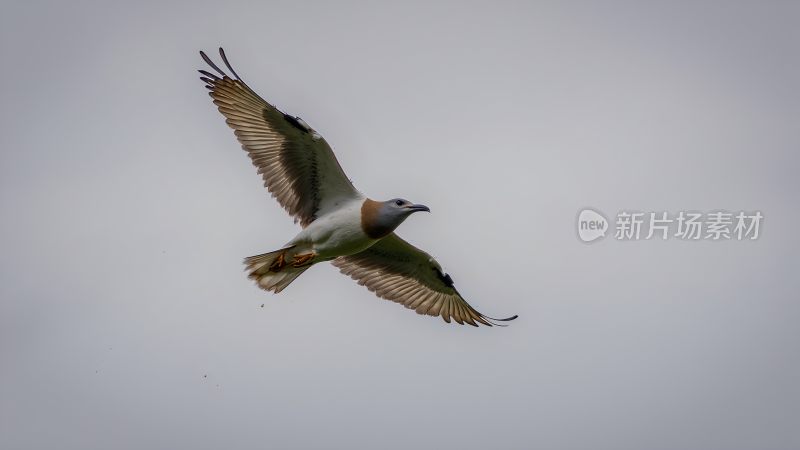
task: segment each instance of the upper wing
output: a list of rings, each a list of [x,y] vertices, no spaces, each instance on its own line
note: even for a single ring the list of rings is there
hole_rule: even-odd
[[[283,113],[257,95],[248,85],[243,82],[231,67],[221,47],[220,56],[234,77],[230,77],[220,69],[201,51],[201,56],[219,75],[200,70],[214,103],[226,118],[226,123],[230,126],[262,176],[265,186],[286,210],[304,227],[314,221],[319,214],[335,208],[336,201],[357,197],[361,195],[353,186],[342,169],[328,143],[301,119]]]
[[[476,327],[480,323],[488,326],[502,325],[494,322],[515,320],[516,315],[505,319],[494,319],[484,315],[472,308],[461,296],[454,287],[451,277],[444,273],[440,265],[427,253],[415,247],[393,233],[380,240],[368,249],[354,255],[338,257],[332,262],[340,271],[356,280],[378,296],[402,304],[418,313],[441,317],[450,324],[451,318],[460,324],[467,323]]]

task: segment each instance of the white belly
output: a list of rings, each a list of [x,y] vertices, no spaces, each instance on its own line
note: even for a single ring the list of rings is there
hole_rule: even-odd
[[[364,199],[358,199],[333,212],[319,217],[300,233],[288,244],[297,245],[298,249],[311,250],[317,254],[316,262],[333,259],[337,257],[357,253],[369,247],[377,241],[368,237],[364,232],[361,225],[361,207]]]

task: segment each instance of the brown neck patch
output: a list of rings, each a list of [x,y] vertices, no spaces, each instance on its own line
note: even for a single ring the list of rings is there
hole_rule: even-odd
[[[379,219],[380,210],[382,207],[382,203],[367,198],[362,205],[361,212],[361,227],[367,236],[373,239],[379,239],[387,235],[393,231],[394,227],[389,226]]]

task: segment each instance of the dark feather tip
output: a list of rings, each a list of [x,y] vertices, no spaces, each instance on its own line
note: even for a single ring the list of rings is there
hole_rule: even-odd
[[[228,76],[207,56],[203,51],[200,51],[200,54],[204,61],[213,69],[220,74],[223,78]]]
[[[216,75],[209,72],[205,70],[200,69],[198,72],[205,76],[215,80],[220,80],[220,78]]]
[[[219,48],[219,53],[224,63],[231,72],[233,75],[237,80],[242,80],[234,70],[228,60],[222,47]]]

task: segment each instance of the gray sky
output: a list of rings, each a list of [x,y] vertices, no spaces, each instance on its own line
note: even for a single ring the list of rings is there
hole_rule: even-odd
[[[186,2],[167,6],[96,2],[4,2],[0,16],[0,55],[4,62],[0,109],[0,443],[3,449],[208,448],[357,448],[786,449],[800,446],[800,389],[797,206],[800,129],[800,10],[794,2],[537,3],[404,5]],[[326,264],[311,269],[278,297],[261,291],[245,278],[241,258],[275,249],[299,230],[266,191],[197,78],[200,48],[212,52],[221,44],[239,73],[263,97],[306,120],[329,140],[355,186],[373,198],[403,197],[431,206],[433,215],[415,215],[398,233],[436,256],[474,306],[490,316],[521,315],[506,329],[449,326],[376,297]],[[663,211],[761,210],[765,218],[758,241],[600,241],[586,246],[575,237],[575,214],[587,205],[613,216],[620,210]]]

